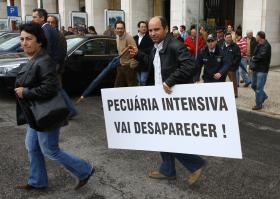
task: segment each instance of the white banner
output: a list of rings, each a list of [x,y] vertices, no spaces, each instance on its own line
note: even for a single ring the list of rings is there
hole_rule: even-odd
[[[141,150],[184,153],[235,158],[242,158],[239,130],[235,100],[232,83],[210,83],[177,85],[173,87],[173,91],[171,95],[166,94],[161,86],[129,87],[120,88],[102,89],[102,97],[108,144],[108,148]]]

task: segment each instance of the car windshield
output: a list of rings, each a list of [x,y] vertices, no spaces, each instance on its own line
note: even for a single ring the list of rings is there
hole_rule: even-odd
[[[17,44],[21,43],[20,42],[20,37],[18,36],[7,40],[0,44],[0,50],[8,50]]]
[[[67,52],[68,52],[74,48],[74,46],[75,48],[77,44],[84,40],[84,38],[78,37],[74,38],[68,38],[67,41]]]

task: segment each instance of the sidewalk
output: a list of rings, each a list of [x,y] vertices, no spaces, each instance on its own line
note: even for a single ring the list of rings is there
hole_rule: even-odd
[[[255,94],[251,87],[244,88],[243,85],[245,84],[240,84],[240,87],[238,88],[239,96],[236,100],[236,104],[238,109],[252,112],[257,113],[271,117],[280,119],[280,67],[272,67],[269,72],[268,75],[267,81],[265,87],[265,92],[267,93],[268,97],[268,98],[263,105],[263,109],[259,111],[254,111],[251,109],[255,104]]]

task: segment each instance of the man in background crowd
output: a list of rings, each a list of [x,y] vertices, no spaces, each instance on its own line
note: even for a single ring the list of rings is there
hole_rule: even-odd
[[[138,29],[138,34],[133,37],[136,43],[138,49],[147,54],[148,55],[149,55],[151,50],[153,47],[153,43],[149,36],[149,35],[147,32],[147,22],[143,21],[139,21],[137,25]],[[144,62],[140,62],[139,65],[140,67],[137,68],[137,75],[138,85],[141,86],[145,86],[147,83],[148,76],[148,72],[147,67],[143,66],[146,64]]]
[[[53,16],[48,16],[47,21],[51,26],[53,28],[57,31],[58,35],[58,45],[60,49],[58,52],[59,52],[59,57],[62,59],[59,59],[57,70],[59,80],[61,85],[61,89],[60,91],[70,112],[68,116],[69,120],[70,119],[77,115],[78,113],[77,109],[76,109],[74,104],[66,92],[63,88],[62,83],[62,76],[64,72],[65,68],[65,60],[67,53],[67,44],[66,40],[64,36],[58,29],[58,21],[57,17]]]
[[[234,92],[236,99],[238,96],[238,92],[236,76],[236,71],[238,70],[241,59],[241,55],[240,50],[236,43],[233,42],[232,38],[232,34],[229,32],[228,31],[225,35],[225,41],[222,47],[221,48],[223,52],[223,56],[224,64],[228,65],[228,76],[231,82],[232,80],[233,84]]]
[[[234,29],[232,25],[228,25],[227,28],[226,32],[232,33],[231,34],[232,36],[232,40],[235,44],[236,40],[236,37]]]
[[[134,59],[131,58],[129,53],[127,50],[120,59],[120,66],[117,67],[117,73],[115,82],[114,86],[116,87],[137,86],[136,67],[138,66],[138,62]],[[135,41],[132,36],[129,35],[126,31],[125,26],[125,22],[121,21],[117,21],[115,24],[115,29],[117,37],[116,41],[117,43],[117,47],[119,55],[120,55],[127,49],[129,45],[133,46],[137,48]]]
[[[241,54],[241,61],[239,67],[239,68],[237,71],[237,85],[239,86],[240,75],[242,78],[245,83],[244,87],[248,87],[251,83],[251,81],[249,78],[247,68],[247,43],[246,39],[242,37],[242,34],[241,30],[237,30],[236,33],[236,44],[239,46]]]
[[[179,29],[181,37],[181,39],[182,37],[184,42],[186,38],[187,38],[188,34],[186,31],[186,26],[184,25],[180,25],[180,29]]]
[[[271,59],[271,46],[267,40],[266,41],[266,36],[264,32],[263,31],[259,31],[256,37],[257,45],[254,51],[252,58],[252,60],[254,67],[252,67],[253,72],[252,83],[252,88],[255,92],[255,99],[256,105],[252,107],[252,110],[261,110],[264,102],[268,97],[264,90],[264,88],[266,81]]]
[[[203,66],[204,66],[203,75],[202,77],[205,83],[216,82],[225,82],[229,65],[224,64],[223,61],[223,57],[221,49],[217,46],[217,41],[214,35],[210,34],[207,38],[207,47],[202,50],[201,52],[198,56],[197,63],[198,73],[195,78],[195,81],[198,82],[200,78],[200,74]]]
[[[196,54],[196,53],[198,54],[203,47],[204,43],[203,45],[203,38],[200,36],[198,36],[198,49],[196,49],[196,40],[197,34],[196,27],[194,26],[192,26],[190,30],[190,34],[186,39],[184,42],[187,47],[189,51],[190,55],[194,57]]]
[[[217,27],[216,31],[217,43],[218,47],[222,47],[224,43],[224,31],[223,27]]]

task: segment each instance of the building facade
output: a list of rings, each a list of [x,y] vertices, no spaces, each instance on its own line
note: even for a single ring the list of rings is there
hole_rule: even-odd
[[[175,25],[179,26],[183,24],[188,28],[191,24],[196,23],[198,17],[200,21],[221,26],[225,26],[228,24],[234,25],[235,29],[238,25],[242,26],[243,34],[248,30],[253,30],[254,35],[260,30],[265,31],[268,39],[272,46],[272,61],[271,65],[280,65],[280,1],[278,0],[192,0],[0,0],[0,18],[7,18],[6,6],[11,3],[18,7],[18,12],[24,22],[26,15],[31,15],[33,8],[42,7],[50,13],[59,13],[62,26],[71,26],[71,11],[87,12],[88,26],[94,25],[98,33],[102,33],[106,29],[105,22],[104,10],[108,9],[115,10],[123,10],[125,14],[126,30],[132,34],[137,34],[137,22],[141,20],[147,20],[151,17],[157,15],[162,15],[168,20],[170,28]]]

